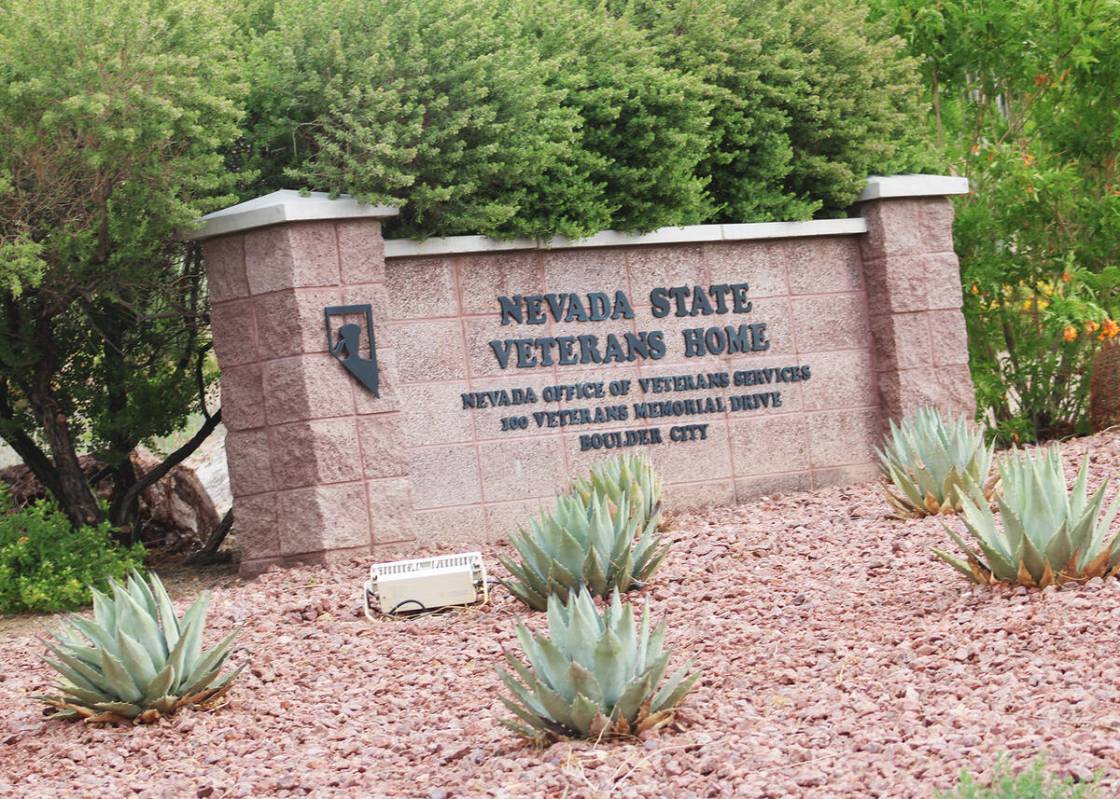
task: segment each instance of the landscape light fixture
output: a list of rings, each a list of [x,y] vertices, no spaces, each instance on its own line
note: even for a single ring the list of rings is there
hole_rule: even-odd
[[[366,616],[374,621],[374,611],[387,615],[405,614],[451,606],[461,606],[485,602],[489,599],[486,570],[480,552],[467,552],[452,555],[378,563],[370,566],[370,575],[364,587]]]

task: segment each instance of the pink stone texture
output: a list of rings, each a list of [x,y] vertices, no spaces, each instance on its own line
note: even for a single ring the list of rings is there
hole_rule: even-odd
[[[659,434],[663,441],[624,449],[649,455],[663,475],[670,509],[724,504],[870,479],[876,475],[875,449],[887,422],[930,403],[954,414],[974,410],[957,258],[952,249],[952,206],[943,198],[874,200],[858,206],[868,233],[775,240],[506,251],[443,256],[385,258],[379,222],[366,220],[290,223],[211,240],[204,244],[212,291],[215,348],[222,370],[223,414],[230,431],[227,448],[246,575],[278,563],[319,562],[354,554],[406,554],[413,547],[463,548],[508,537],[596,461],[621,450],[588,448],[589,443]],[[489,342],[517,338],[593,336],[599,341],[661,330],[669,349],[660,360],[501,368]],[[376,399],[355,382],[327,351],[323,306],[366,303],[373,309],[381,394]],[[548,317],[539,324],[502,324],[498,296],[625,291],[636,316],[593,321]],[[748,283],[752,309],[742,314],[652,316],[651,292],[658,287]],[[765,350],[688,356],[683,343],[690,330],[765,323]],[[541,399],[551,387],[597,383],[628,387],[617,395]],[[658,391],[670,378],[725,373],[731,385]],[[467,401],[501,391],[535,391],[538,400],[519,406]],[[673,401],[717,402],[703,413],[676,414]]]
[[[223,418],[229,430],[226,443],[243,575],[252,576],[277,563],[324,562],[343,553],[372,555],[375,540],[393,544],[414,538],[412,490],[395,388],[398,383],[388,324],[391,317],[385,283],[385,259],[379,221],[366,219],[289,223],[212,239],[203,244],[211,291],[214,346],[222,373]],[[379,399],[371,396],[328,354],[324,307],[365,303],[372,305],[381,391]]]
[[[882,424],[903,417],[923,405],[934,405],[949,415],[975,414],[975,399],[968,367],[967,337],[963,315],[959,263],[952,244],[953,208],[947,198],[932,198],[879,200],[863,203],[860,209],[869,229],[860,243],[874,345]]]

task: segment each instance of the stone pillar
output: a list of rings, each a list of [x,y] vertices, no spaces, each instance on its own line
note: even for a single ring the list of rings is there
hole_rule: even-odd
[[[917,175],[870,179],[856,206],[869,228],[861,243],[883,423],[896,420],[924,405],[933,405],[952,416],[975,413],[975,397],[968,364],[968,344],[963,314],[960,270],[952,239],[953,208],[946,195],[968,192],[967,179],[950,177]]]
[[[214,348],[221,371],[222,416],[227,429],[226,448],[242,574],[254,574],[275,563],[321,561],[335,556],[368,555],[374,546],[410,538],[412,505],[407,463],[400,432],[394,351],[377,345],[387,319],[384,250],[379,220],[394,215],[396,209],[363,205],[350,199],[281,191],[208,215],[196,237],[202,240],[209,285]],[[329,350],[325,308],[371,305],[378,397],[352,376]],[[334,330],[348,322],[364,325],[364,313],[334,317]],[[361,331],[362,358],[370,358],[367,335]]]

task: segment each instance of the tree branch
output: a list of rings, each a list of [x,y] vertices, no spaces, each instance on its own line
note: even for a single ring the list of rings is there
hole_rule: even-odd
[[[157,466],[138,479],[128,490],[121,499],[121,507],[129,507],[138,500],[143,491],[166,475],[176,466],[196,451],[199,447],[209,436],[221,421],[221,408],[219,408],[205,420],[202,426],[190,440],[169,455]]]

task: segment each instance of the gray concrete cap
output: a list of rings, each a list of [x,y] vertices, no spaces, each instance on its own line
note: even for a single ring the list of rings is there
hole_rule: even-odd
[[[333,199],[326,192],[311,192],[304,194],[294,190],[280,190],[206,215],[201,220],[201,227],[189,233],[187,238],[200,240],[286,222],[362,218],[384,219],[396,216],[399,209],[389,206],[362,204],[346,194]]]
[[[855,202],[861,202],[882,199],[954,195],[969,193],[969,184],[967,178],[955,176],[916,174],[889,176],[872,176],[868,178],[867,185]]]

